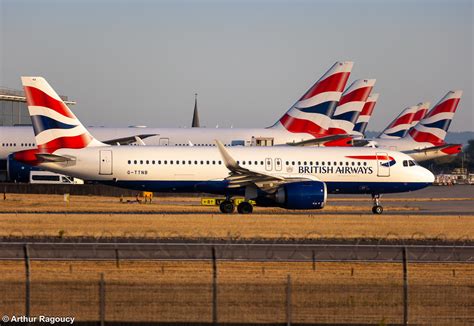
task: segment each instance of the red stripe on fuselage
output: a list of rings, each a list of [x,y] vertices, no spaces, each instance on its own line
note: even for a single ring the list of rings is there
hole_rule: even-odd
[[[342,96],[338,106],[340,106],[346,103],[351,102],[365,102],[370,94],[371,90],[372,92],[372,87],[362,87]]]
[[[373,160],[378,160],[376,159],[382,160],[380,159],[387,160],[394,160],[394,158],[390,156],[382,155],[377,155],[379,156],[373,155],[363,155],[361,156],[345,156],[348,158],[356,159]]]
[[[75,119],[77,118],[74,115],[64,103],[53,98],[41,90],[37,88],[29,86],[24,86],[24,90],[26,95],[28,106],[40,106],[49,108],[55,111],[64,116]]]
[[[340,72],[342,73],[337,73],[330,76],[323,80],[318,82],[310,88],[310,90],[301,97],[299,101],[311,98],[316,95],[321,93],[328,92],[342,92],[345,87],[350,74],[350,72]]]
[[[286,114],[280,119],[280,123],[290,132],[295,133],[304,133],[311,134],[313,137],[318,138],[327,135],[327,130],[321,127],[313,122],[308,120],[299,119]]]

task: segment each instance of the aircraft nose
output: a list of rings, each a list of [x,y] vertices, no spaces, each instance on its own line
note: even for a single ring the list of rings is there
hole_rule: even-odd
[[[423,168],[424,171],[423,176],[424,182],[429,183],[433,183],[435,179],[435,177],[433,173],[429,170],[425,168]]]

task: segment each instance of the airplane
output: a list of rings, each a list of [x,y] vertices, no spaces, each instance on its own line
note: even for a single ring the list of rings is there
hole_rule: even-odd
[[[380,137],[373,140],[377,148],[394,150],[406,153],[419,162],[459,153],[462,149],[462,144],[449,144],[444,141],[446,134],[457,108],[463,92],[459,90],[450,91],[427,113],[427,115],[414,126],[410,128],[404,137],[395,139],[385,138]]]
[[[95,138],[105,143],[113,145],[125,145],[135,143],[142,143],[148,145],[175,146],[215,146],[213,139],[219,139],[227,146],[241,145],[248,146],[254,145],[265,146],[290,143],[295,144],[309,140],[313,141],[313,144],[320,144],[326,141],[341,138],[337,135],[327,135],[332,115],[340,99],[349,77],[353,66],[353,62],[347,61],[337,61],[273,126],[265,128],[142,128],[138,127],[128,128],[117,128],[89,127],[88,129]],[[33,129],[29,126],[0,127],[0,160],[7,158],[10,153],[24,149],[36,147]]]
[[[419,121],[425,117],[428,111],[431,102],[423,102],[416,105],[405,108],[379,135],[375,138],[390,139],[397,139],[404,138],[407,134],[410,129],[416,125]]]
[[[367,147],[297,147],[291,146],[269,147],[227,147],[217,139],[215,147],[115,146],[104,144],[93,137],[51,87],[43,77],[21,77],[28,101],[28,108],[34,129],[37,148],[25,150],[12,154],[14,159],[29,164],[39,166],[45,170],[116,186],[146,191],[179,193],[200,192],[225,195],[226,199],[219,205],[222,213],[232,213],[236,209],[230,197],[243,195],[246,199],[236,207],[240,214],[250,214],[253,210],[252,199],[260,206],[280,207],[288,209],[320,209],[326,206],[327,193],[371,194],[374,202],[373,214],[380,214],[384,211],[380,203],[380,195],[384,193],[403,192],[421,189],[432,184],[434,176],[430,171],[420,166],[408,155],[398,152]]]
[[[363,138],[365,134],[366,129],[374,110],[377,101],[379,97],[379,94],[375,93],[374,94],[370,94],[366,101],[362,110],[351,133],[356,138]]]

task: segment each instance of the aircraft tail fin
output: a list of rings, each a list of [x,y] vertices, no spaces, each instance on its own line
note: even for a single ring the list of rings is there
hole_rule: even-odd
[[[369,122],[374,110],[377,101],[379,96],[380,95],[376,93],[374,94],[370,94],[366,101],[358,118],[355,125],[353,130],[356,135],[362,136],[364,135],[367,128],[368,122]]]
[[[354,81],[344,92],[331,120],[329,134],[351,134],[354,128],[356,122],[375,84],[376,80],[374,79],[360,79]]]
[[[409,131],[426,113],[430,105],[430,102],[424,102],[416,105],[405,108],[382,132],[377,138],[386,139],[397,139],[405,137]]]
[[[83,148],[91,146],[107,146],[94,138],[82,124],[44,78],[40,77],[21,77],[23,86],[26,96],[28,108],[34,130],[36,142],[39,150],[45,152],[51,153],[58,149],[65,148]]]
[[[409,130],[408,135],[417,142],[429,143],[436,146],[443,144],[450,125],[452,121],[462,95],[462,91],[460,90],[449,91],[430,111],[430,112],[411,129]]]
[[[349,77],[353,66],[353,62],[348,61],[344,62],[336,62],[308,91],[285,113],[283,117],[270,128],[283,128],[292,133],[298,133],[309,134],[316,138],[326,135],[330,125],[331,118],[340,99]]]

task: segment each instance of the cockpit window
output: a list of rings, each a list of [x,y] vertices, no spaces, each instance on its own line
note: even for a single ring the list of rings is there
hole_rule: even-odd
[[[406,160],[403,161],[403,166],[406,167],[408,166],[408,161]]]
[[[409,166],[414,166],[417,164],[412,160],[409,161]]]

